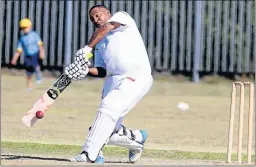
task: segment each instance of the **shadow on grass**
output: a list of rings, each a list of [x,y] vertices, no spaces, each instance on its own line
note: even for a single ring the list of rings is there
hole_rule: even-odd
[[[61,158],[55,158],[43,157],[33,156],[29,156],[13,155],[1,155],[1,160],[11,160],[26,159],[34,159],[39,160],[56,161],[67,162],[71,162],[67,159]],[[127,162],[123,161],[105,161],[105,163],[113,163],[118,164],[118,163],[122,164],[120,163],[125,164],[123,163],[127,164],[130,164],[130,162],[126,161]]]
[[[41,157],[33,156],[29,156],[13,155],[1,155],[1,160],[11,160],[26,159],[30,159],[43,160],[47,160],[60,161],[64,161],[69,162],[69,160],[67,159],[57,158]]]

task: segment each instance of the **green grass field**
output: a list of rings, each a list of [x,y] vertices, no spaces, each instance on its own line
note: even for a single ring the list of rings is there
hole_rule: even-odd
[[[192,159],[225,160],[227,144],[230,99],[231,87],[231,81],[220,79],[220,81],[214,83],[203,81],[199,84],[192,83],[185,80],[181,81],[171,77],[156,76],[153,87],[149,94],[125,117],[124,124],[128,127],[134,129],[146,129],[149,135],[144,156],[151,157],[157,157],[162,158],[177,159],[181,158]],[[87,135],[88,129],[92,122],[100,102],[101,90],[103,80],[99,79],[95,80],[86,80],[72,83],[51,107],[46,113],[44,118],[37,123],[34,127],[29,129],[22,124],[21,117],[44,92],[54,82],[55,78],[45,78],[42,85],[35,85],[35,89],[30,94],[26,90],[26,85],[24,77],[20,75],[12,76],[8,74],[2,74],[2,116],[2,128],[1,132],[2,140],[2,149],[10,151],[19,148],[26,152],[33,152],[32,143],[54,144],[52,146],[46,145],[39,146],[40,150],[47,150],[47,148],[57,148],[56,144],[63,145],[59,151],[65,153],[66,146],[72,153],[79,152],[84,140]],[[244,154],[246,154],[247,134],[248,103],[246,98],[243,142]],[[181,112],[176,108],[177,102],[185,102],[191,106],[187,112]],[[236,151],[238,119],[238,112],[236,112],[236,116],[233,151]],[[109,147],[105,154],[114,155],[116,150]],[[253,134],[253,142],[255,139],[255,134]],[[16,144],[20,142],[24,144]]]

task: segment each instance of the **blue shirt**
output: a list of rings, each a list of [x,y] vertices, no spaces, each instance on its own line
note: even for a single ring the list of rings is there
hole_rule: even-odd
[[[26,34],[21,36],[18,42],[17,51],[22,52],[23,52],[25,56],[35,56],[33,55],[38,54],[39,50],[40,50],[39,47],[42,43],[42,41],[38,33],[34,31],[31,31]]]

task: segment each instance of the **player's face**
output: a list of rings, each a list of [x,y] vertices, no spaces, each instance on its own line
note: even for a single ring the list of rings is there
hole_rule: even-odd
[[[31,27],[26,27],[28,28],[24,28],[22,29],[23,33],[27,34],[31,29]]]
[[[89,14],[90,16],[90,19],[97,28],[102,25],[106,23],[110,18],[111,17],[110,13],[107,9],[99,7],[94,8]]]

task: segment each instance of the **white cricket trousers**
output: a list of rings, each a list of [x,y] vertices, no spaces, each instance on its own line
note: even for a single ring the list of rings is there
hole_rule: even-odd
[[[87,137],[86,141],[82,149],[87,152],[90,160],[93,161],[97,158],[98,153],[104,144],[110,136],[116,127],[118,130],[118,128],[122,122],[122,118],[148,93],[153,83],[153,79],[151,75],[142,75],[136,74],[138,75],[122,75],[108,76],[105,81],[102,96],[102,100],[99,108],[97,112],[97,115]]]

